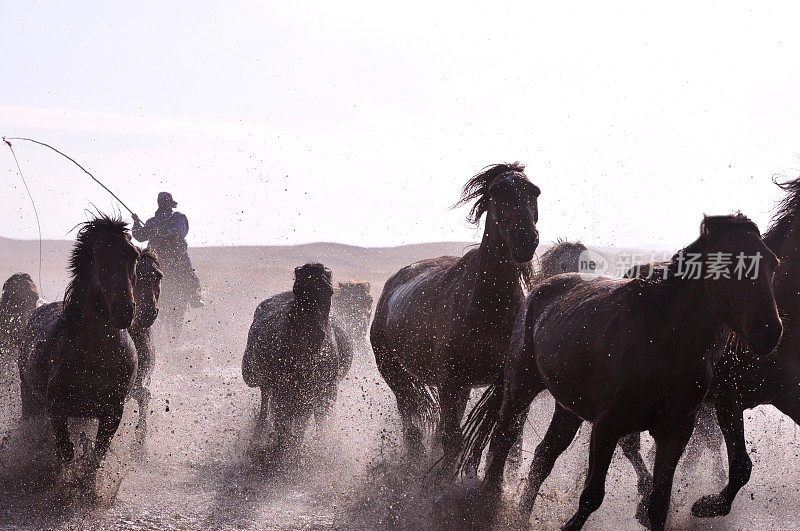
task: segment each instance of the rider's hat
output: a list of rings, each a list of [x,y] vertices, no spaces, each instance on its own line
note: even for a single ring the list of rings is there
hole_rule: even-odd
[[[172,195],[167,192],[159,192],[157,199],[158,205],[160,208],[169,207],[176,207],[178,203],[174,201]]]

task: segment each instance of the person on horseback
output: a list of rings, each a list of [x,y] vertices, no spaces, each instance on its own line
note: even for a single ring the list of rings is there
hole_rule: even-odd
[[[187,243],[185,239],[189,229],[188,219],[184,214],[173,210],[177,205],[169,192],[160,192],[157,198],[158,208],[154,216],[142,224],[141,219],[133,213],[134,224],[132,230],[133,237],[140,242],[149,241],[150,246],[155,250],[167,274],[172,273],[182,280],[182,284],[187,288],[190,303],[192,307],[197,308],[204,306],[202,298],[200,281],[195,272],[187,251]]]

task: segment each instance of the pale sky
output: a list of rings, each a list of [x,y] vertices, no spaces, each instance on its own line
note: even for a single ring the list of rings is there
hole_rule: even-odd
[[[777,172],[796,177],[800,153],[800,8],[796,3],[674,2],[465,3],[289,2],[23,2],[0,0],[0,136],[31,136],[64,150],[100,178],[143,218],[152,216],[158,191],[171,191],[190,220],[190,245],[283,244],[328,241],[371,246],[447,240],[477,240],[481,234],[463,221],[466,209],[450,210],[467,178],[489,163],[520,160],[528,164],[527,176],[541,188],[539,229],[544,243],[562,237],[599,245],[633,246],[654,243],[676,248],[696,238],[701,215],[743,210],[764,229],[779,191],[769,180]],[[45,238],[64,238],[92,204],[109,211],[116,203],[69,162],[38,146],[20,142],[14,145],[40,211]],[[4,206],[0,213],[0,236],[35,238],[35,219],[8,149],[0,145]]]

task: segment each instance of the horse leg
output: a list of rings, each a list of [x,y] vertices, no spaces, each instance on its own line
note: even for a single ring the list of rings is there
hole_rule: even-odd
[[[336,383],[332,383],[322,397],[319,405],[315,408],[314,413],[316,429],[318,433],[322,431],[326,425],[328,417],[338,397],[338,386]]]
[[[691,436],[695,422],[695,415],[691,415],[677,425],[670,426],[665,429],[651,432],[656,442],[656,458],[654,466],[653,489],[649,502],[648,513],[650,529],[660,530],[664,528],[667,516],[675,470],[679,460]]]
[[[269,420],[270,414],[270,389],[265,386],[260,387],[261,396],[261,400],[258,420],[265,422]]]
[[[552,419],[545,435],[541,442],[537,445],[529,472],[528,479],[519,504],[519,510],[522,515],[529,517],[542,484],[550,474],[558,457],[569,447],[581,425],[583,420],[556,403]]]
[[[142,386],[137,391],[135,395],[138,405],[139,410],[137,423],[135,427],[135,435],[137,444],[141,447],[144,447],[147,431],[147,417],[151,394],[148,388]]]
[[[522,464],[523,435],[524,427],[530,408],[530,404],[523,413],[518,417],[518,435],[509,453],[507,461],[507,468],[509,467],[514,472],[518,471]]]
[[[58,450],[63,461],[68,462],[74,458],[74,446],[70,439],[67,423],[67,415],[62,412],[51,412],[50,416],[56,440]]]
[[[602,415],[593,424],[590,442],[589,473],[582,493],[580,497],[578,512],[561,528],[565,530],[580,530],[588,518],[602,503],[605,493],[605,483],[608,469],[616,447],[621,435],[620,430],[614,421]],[[580,424],[576,417],[574,423],[576,432]]]
[[[441,472],[447,474],[453,472],[460,451],[463,443],[463,439],[460,429],[461,422],[470,394],[471,388],[452,384],[444,384],[439,386],[440,394],[442,447],[444,454]]]
[[[729,471],[728,483],[718,495],[708,495],[695,502],[692,508],[692,513],[698,517],[713,517],[727,515],[738,492],[749,480],[752,468],[752,464],[747,451],[744,431],[743,410],[732,397],[719,396],[716,401],[717,418],[725,440],[728,455]]]
[[[639,504],[636,516],[637,520],[641,521],[645,519],[647,504],[643,501],[649,498],[652,492],[653,484],[653,478],[648,469],[641,455],[641,434],[637,432],[627,435],[621,439],[619,445],[623,451],[623,453],[635,470],[637,477],[637,489],[639,494],[642,498],[642,503]]]
[[[537,371],[528,369],[523,363],[515,363],[506,368],[503,386],[503,398],[498,417],[498,421],[490,442],[484,484],[491,490],[499,491],[502,485],[506,461],[511,448],[521,435],[523,424],[520,419],[526,412],[534,399],[545,387]]]
[[[396,399],[401,418],[403,435],[407,451],[412,460],[418,459],[424,455],[423,436],[420,427],[415,425],[414,420],[420,410],[418,387],[414,385],[414,380],[397,361],[392,354],[389,348],[383,346],[379,337],[373,339],[373,350],[379,372],[394,394]]]
[[[98,463],[105,455],[110,445],[111,440],[116,432],[122,419],[123,407],[119,406],[114,408],[111,415],[104,416],[99,418],[98,428],[96,438],[95,451]]]

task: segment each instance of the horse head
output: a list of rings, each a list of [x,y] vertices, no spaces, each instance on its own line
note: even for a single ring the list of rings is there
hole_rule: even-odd
[[[368,332],[372,310],[373,298],[370,293],[370,284],[367,282],[340,282],[334,296],[338,308],[345,313],[347,317],[351,320],[357,334],[365,336]]]
[[[70,260],[70,268],[73,278],[66,290],[64,301],[65,314],[70,322],[80,325],[83,321],[85,305],[93,305],[93,310],[117,329],[125,329],[129,327],[133,319],[135,304],[132,287],[136,284],[136,263],[140,252],[131,242],[131,236],[124,221],[100,215],[81,225]]]
[[[0,308],[6,313],[20,316],[25,323],[35,309],[39,298],[37,288],[31,277],[26,273],[16,273],[7,279],[2,288],[2,294],[0,297]]]
[[[457,204],[463,204],[477,198],[467,218],[475,224],[485,212],[487,216],[486,224],[488,228],[496,228],[502,240],[508,247],[513,260],[520,264],[531,262],[539,242],[539,236],[536,226],[538,219],[538,198],[540,191],[538,187],[531,183],[523,172],[525,166],[518,162],[510,164],[500,164],[489,166],[469,180],[463,189],[461,198]]]
[[[743,214],[705,217],[701,225],[701,234],[699,239],[682,252],[693,250],[701,256],[701,270],[706,294],[714,306],[719,309],[726,324],[743,338],[755,355],[768,355],[777,345],[783,330],[776,304],[773,289],[773,277],[779,262],[775,255],[762,240],[757,226]],[[684,275],[690,272],[684,263]]]
[[[320,263],[311,262],[295,268],[295,279],[293,287],[293,293],[301,311],[318,313],[327,317],[330,310],[331,299],[333,292],[331,271]]]

